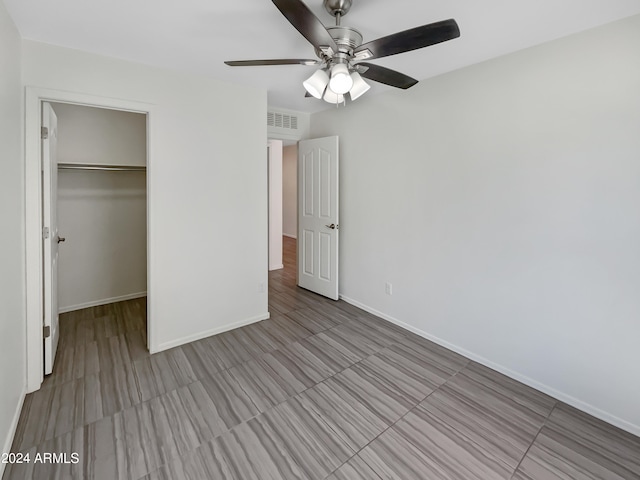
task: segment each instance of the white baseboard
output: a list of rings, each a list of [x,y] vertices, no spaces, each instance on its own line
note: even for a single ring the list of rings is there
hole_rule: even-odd
[[[346,302],[416,334],[465,357],[501,373],[530,387],[542,392],[610,424],[620,428],[636,436],[640,436],[640,426],[631,423],[569,395],[494,362],[458,346],[441,339],[370,307],[346,296],[340,294],[340,298]]]
[[[14,439],[17,428],[18,423],[23,406],[26,395],[26,384],[21,393],[19,401],[7,434],[7,437],[4,442],[4,448],[0,453],[9,453]],[[2,478],[5,470],[6,464],[0,462],[0,478]]]
[[[87,308],[130,300],[147,296],[147,291],[141,292],[114,297],[87,302],[80,304],[59,308],[59,313],[65,313],[82,309]]]
[[[269,267],[269,271],[272,271],[282,269],[284,268],[284,265],[282,264],[271,267]]]
[[[290,238],[297,239],[297,236],[295,235],[284,233],[283,232],[283,236]]]
[[[150,353],[157,353],[172,348],[215,335],[270,318],[270,312],[265,312],[267,313],[229,324],[206,331],[191,335],[167,342],[161,343],[156,350]]]

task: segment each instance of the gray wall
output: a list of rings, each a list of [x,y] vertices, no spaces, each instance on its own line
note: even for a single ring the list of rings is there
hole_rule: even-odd
[[[24,241],[24,174],[22,152],[22,116],[21,53],[20,37],[2,2],[0,2],[0,192],[0,222],[2,226],[0,242],[0,442],[3,452],[9,452],[11,439],[26,386],[25,328],[24,271],[25,258]],[[6,466],[0,463],[0,477]]]
[[[60,235],[65,237],[66,241],[60,245],[58,285],[60,311],[69,311],[146,295],[147,286],[146,177],[145,172],[71,171],[61,170],[58,179],[58,220]]]
[[[341,135],[341,295],[497,369],[640,435],[640,294],[640,40],[640,16],[631,18],[421,82],[411,90],[386,93],[371,99],[365,96],[344,108],[312,115],[312,136]],[[385,282],[393,283],[393,296],[385,295]]]
[[[58,118],[58,158],[60,162],[94,164],[146,165],[147,149],[146,115],[137,113],[115,110],[60,103],[51,103]]]

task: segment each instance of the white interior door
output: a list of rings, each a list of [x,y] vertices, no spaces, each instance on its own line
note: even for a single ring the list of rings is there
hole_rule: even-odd
[[[44,375],[52,373],[58,343],[59,335],[58,293],[57,289],[58,279],[58,249],[60,241],[65,241],[58,235],[57,214],[57,189],[58,171],[56,151],[57,147],[57,118],[53,109],[49,103],[43,103],[42,114],[42,125],[43,129],[42,142],[43,192],[43,238],[44,266],[43,270],[44,280],[44,327],[43,331],[44,341]]]
[[[300,141],[298,149],[298,285],[304,288],[338,301],[338,246],[339,242],[338,167],[338,136]]]

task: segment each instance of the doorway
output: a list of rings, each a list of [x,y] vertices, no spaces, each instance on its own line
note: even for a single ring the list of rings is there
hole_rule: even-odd
[[[43,238],[45,202],[41,172],[44,167],[41,124],[42,107],[46,103],[57,105],[60,111],[66,108],[88,108],[105,111],[120,110],[122,114],[130,113],[142,116],[143,165],[126,165],[127,161],[120,158],[103,165],[86,165],[93,163],[80,156],[75,158],[67,157],[60,160],[68,167],[61,176],[69,197],[64,199],[70,203],[73,196],[86,194],[88,186],[110,178],[105,182],[113,186],[122,183],[124,177],[115,177],[117,171],[137,176],[137,180],[127,179],[123,182],[128,185],[124,190],[135,196],[133,184],[138,186],[137,200],[143,205],[144,219],[136,221],[136,228],[144,234],[142,245],[143,252],[138,254],[142,269],[142,290],[128,294],[140,299],[137,304],[128,307],[140,310],[144,299],[142,295],[146,293],[147,299],[152,293],[149,288],[148,235],[151,219],[147,207],[150,196],[149,171],[151,154],[149,150],[151,131],[152,107],[148,104],[98,97],[77,93],[27,87],[25,115],[26,119],[25,152],[26,205],[27,301],[27,391],[31,392],[40,388],[44,378],[44,358],[43,343],[47,332],[43,327],[44,311],[44,273]],[[117,305],[116,300],[126,300],[127,293],[108,297],[101,294],[85,301],[70,300],[68,305],[61,305],[62,310],[75,311],[80,307],[97,309],[96,316],[101,317],[99,310],[108,308],[97,305]],[[146,338],[145,348],[154,351],[153,326],[147,305],[137,318],[145,324],[139,327]],[[75,229],[73,237],[60,231],[60,237],[64,238],[63,247],[76,242],[82,234],[82,228],[70,226],[69,222],[76,215],[67,213],[66,228]],[[74,178],[82,177],[80,188],[71,187]],[[70,275],[70,281],[78,281],[78,275]],[[130,170],[117,170],[109,167],[124,167]],[[98,219],[94,218],[96,224],[106,219]],[[74,211],[84,211],[85,205]],[[103,175],[101,181],[97,175]],[[78,168],[83,163],[85,168]],[[113,216],[109,212],[106,217]]]
[[[296,240],[297,236],[298,210],[298,200],[297,195],[298,187],[297,168],[298,146],[294,141],[268,140],[268,171],[269,237],[269,271],[277,270],[284,267],[284,238]]]
[[[297,257],[296,253],[297,217],[297,142],[290,140],[270,139],[268,143],[268,167],[269,263],[269,310],[272,317],[284,314],[286,310],[283,306],[281,297],[296,287]]]
[[[57,119],[56,191],[49,192],[54,198],[43,197],[44,216],[50,208],[57,210],[50,216],[57,219],[57,275],[51,280],[53,289],[47,286],[49,279],[45,268],[45,300],[49,291],[54,296],[55,313],[60,313],[59,322],[53,317],[50,337],[45,336],[45,376],[53,372],[58,332],[61,349],[75,348],[78,341],[98,341],[101,335],[125,335],[137,350],[146,348],[147,243],[146,152],[146,114],[63,103],[45,102],[44,107],[50,105]],[[87,339],[77,339],[79,329]],[[46,172],[47,162],[46,155],[42,160]],[[66,351],[60,351],[58,357],[64,357]]]
[[[301,287],[306,290],[335,300],[339,300],[338,285],[339,210],[338,191],[339,140],[336,136],[301,141],[291,145],[283,146],[281,141],[270,141],[268,150],[269,222],[269,312],[281,310],[276,300],[286,294],[277,287],[286,288],[291,296],[291,287]],[[291,305],[284,305],[285,309]]]

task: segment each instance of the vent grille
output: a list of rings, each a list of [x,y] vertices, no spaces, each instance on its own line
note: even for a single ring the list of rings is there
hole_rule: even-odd
[[[272,127],[281,128],[289,130],[298,130],[298,120],[297,116],[293,115],[286,114],[274,112],[267,112],[267,126]]]

